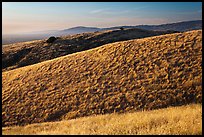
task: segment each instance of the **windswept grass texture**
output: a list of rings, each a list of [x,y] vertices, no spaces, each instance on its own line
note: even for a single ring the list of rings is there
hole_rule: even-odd
[[[111,114],[92,116],[65,121],[55,122],[49,122],[45,123],[33,124],[25,126],[20,126],[3,128],[3,135],[19,135],[17,134],[28,135],[32,134],[34,135],[38,134],[53,135],[75,134],[90,135],[122,135],[126,134],[135,135],[202,135],[202,108],[201,104],[191,104],[191,105],[176,107],[171,107],[163,109],[147,111],[119,114]]]

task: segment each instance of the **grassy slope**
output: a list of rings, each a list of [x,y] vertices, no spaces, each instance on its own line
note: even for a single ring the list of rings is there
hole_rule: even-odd
[[[37,124],[33,124],[21,127],[11,127],[3,128],[3,135],[20,134],[50,134],[48,135],[57,134],[106,134],[123,134],[154,135],[162,134],[167,135],[202,135],[202,106],[198,104],[191,104],[191,105],[176,107],[171,107],[164,109],[148,111],[130,113],[120,114],[110,114],[104,115],[92,116],[65,121],[41,123]]]
[[[172,33],[173,32],[152,31],[137,29],[127,29],[122,31],[120,30],[112,30],[99,32],[89,33],[85,33],[61,37],[53,43],[49,44],[45,42],[47,40],[41,40],[28,42],[24,42],[15,44],[11,44],[3,47],[2,52],[3,52],[2,57],[2,69],[3,71],[10,70],[24,66],[30,65],[62,56],[73,53],[86,50],[89,49],[103,45],[108,43],[120,41],[133,39],[159,35],[170,33]]]
[[[37,64],[8,71],[2,73],[2,126],[23,125],[27,124],[68,119],[96,114],[103,114],[117,112],[125,112],[146,109],[156,109],[170,106],[181,105],[196,102],[202,102],[202,69],[201,65],[202,61],[202,31],[193,31],[189,32],[159,36],[137,40],[133,40],[108,44],[98,48],[73,54]]]

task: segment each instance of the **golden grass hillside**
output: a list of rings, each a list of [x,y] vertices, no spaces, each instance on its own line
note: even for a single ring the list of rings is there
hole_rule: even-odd
[[[23,125],[43,122],[69,119],[97,114],[103,114],[117,112],[130,112],[142,110],[149,110],[193,103],[202,103],[202,97],[202,30],[188,32],[164,35],[141,39],[112,43],[93,49],[61,57],[48,61],[8,71],[2,73],[2,126]]]
[[[112,42],[116,42],[120,41],[146,37],[160,35],[170,33],[174,33],[174,31],[151,31],[139,29],[133,28],[135,29],[115,30],[111,30],[98,32],[86,33],[71,35],[60,37],[55,41],[52,43],[46,43],[46,40],[39,40],[35,41],[12,44],[7,45],[2,47],[2,71],[12,70],[13,69],[33,64],[52,59],[69,54],[86,50],[104,45]]]
[[[70,134],[74,135],[78,134],[87,135],[120,135],[124,134],[141,135],[202,135],[202,104],[191,104],[191,105],[175,107],[169,107],[164,109],[147,111],[119,114],[113,113],[115,114],[110,114],[93,116],[85,117],[66,121],[54,122],[49,122],[36,124],[32,124],[25,126],[20,126],[9,127],[3,128],[2,133],[4,135],[34,135],[43,134],[54,135],[58,134],[63,135]]]

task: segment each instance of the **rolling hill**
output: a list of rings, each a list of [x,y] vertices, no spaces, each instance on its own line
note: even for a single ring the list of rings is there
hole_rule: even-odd
[[[87,116],[102,114],[132,112],[144,110],[151,110],[194,103],[202,103],[202,30],[198,30],[188,32],[162,35],[147,38],[124,41],[107,44],[96,48],[60,57],[54,59],[8,71],[2,73],[2,127],[17,125],[26,125],[34,123],[48,122],[62,120],[67,120]]]
[[[2,69],[3,71],[17,68],[33,64],[52,59],[69,54],[86,50],[107,44],[112,42],[116,42],[120,41],[146,37],[160,35],[170,33],[175,33],[172,31],[150,31],[139,29],[127,29],[125,30],[117,30],[111,31],[113,30],[99,32],[89,33],[85,33],[60,37],[53,43],[46,43],[46,39],[42,40],[28,42],[18,43],[7,45],[5,45],[2,49]]]

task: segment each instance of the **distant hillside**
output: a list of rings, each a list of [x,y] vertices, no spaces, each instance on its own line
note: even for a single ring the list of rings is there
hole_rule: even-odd
[[[136,28],[139,28],[149,30],[155,30],[159,31],[157,30],[161,31],[172,30],[184,32],[185,31],[195,30],[202,29],[202,20],[199,20],[195,21],[191,21],[181,22],[168,24],[156,25],[144,25],[136,26]]]
[[[58,36],[62,36],[66,35],[83,33],[88,32],[92,32],[108,30],[114,30],[119,29],[122,27],[128,29],[133,28],[137,28],[149,30],[166,31],[166,30],[183,31],[181,32],[186,31],[202,29],[202,20],[198,20],[194,21],[189,21],[173,23],[168,24],[156,25],[146,25],[128,26],[119,26],[106,28],[102,28],[90,27],[80,26],[62,30],[52,30],[48,31],[32,32],[27,34],[15,35],[3,35],[2,39],[2,43],[3,45],[7,44],[11,44],[16,42],[20,42],[27,41],[43,39],[49,36],[53,36],[51,35]]]
[[[26,42],[30,41],[35,40],[45,39],[51,36],[61,36],[75,34],[83,33],[88,32],[103,31],[99,28],[89,27],[78,26],[80,27],[75,27],[67,29],[61,30],[57,30],[43,31],[39,31],[22,34],[11,34],[3,35],[2,38],[2,44],[3,46],[9,44],[11,44],[19,42]]]
[[[61,57],[55,59],[24,67],[8,71],[2,72],[2,126],[23,125],[27,124],[70,119],[92,115],[100,114],[132,112],[142,110],[150,110],[193,103],[202,103],[202,31],[199,30],[182,33],[170,34],[146,38],[113,43],[89,50]],[[32,57],[38,56],[37,52]],[[47,52],[42,54],[46,56]]]
[[[79,27],[75,27],[67,29],[66,29],[56,32],[55,33],[55,34],[60,35],[76,34],[80,33],[91,32],[99,31],[102,29],[94,27],[90,27],[78,26]]]
[[[136,29],[117,30],[111,31],[106,31],[90,33],[87,33],[72,35],[61,37],[53,43],[50,44],[46,43],[46,40],[37,41],[12,44],[10,45],[5,45],[2,49],[2,67],[3,71],[17,68],[37,63],[47,60],[73,53],[86,50],[100,46],[108,43],[120,41],[146,37],[160,35],[169,33],[173,33],[174,32],[166,31],[150,31],[138,29],[134,28]]]
[[[182,31],[182,32],[186,31],[202,29],[202,20],[196,20],[192,21],[186,21],[173,23],[157,25],[146,25],[128,26],[120,26],[105,28],[87,27],[81,26],[68,29],[67,29],[60,31],[56,32],[56,34],[66,35],[69,34],[74,34],[88,32],[102,31],[107,30],[113,30],[120,29],[122,27],[128,29],[133,28],[137,28],[149,30],[164,31],[171,30],[178,31]]]

